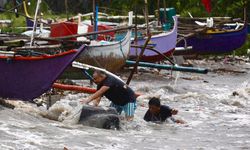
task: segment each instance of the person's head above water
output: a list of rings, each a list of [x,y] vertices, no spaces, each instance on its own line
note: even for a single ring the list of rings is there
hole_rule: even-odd
[[[160,107],[161,105],[160,100],[161,99],[157,98],[154,97],[150,99],[148,103],[149,109],[150,112],[154,114],[158,114],[160,111]]]
[[[107,76],[104,72],[97,70],[95,70],[93,74],[93,81],[98,84],[99,83],[103,81]]]

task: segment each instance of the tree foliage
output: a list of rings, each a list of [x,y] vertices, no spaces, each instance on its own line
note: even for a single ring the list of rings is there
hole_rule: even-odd
[[[212,10],[211,14],[207,13],[204,7],[201,3],[201,0],[165,0],[167,7],[173,7],[176,9],[177,13],[183,16],[187,16],[189,11],[193,16],[201,17],[210,16],[223,16],[238,17],[242,17],[243,8],[244,4],[247,0],[211,0],[212,4]],[[100,6],[100,10],[110,14],[121,15],[127,14],[128,11],[136,11],[140,14],[143,14],[144,10],[144,0],[96,0],[96,3]],[[92,6],[93,0],[68,0],[68,9],[70,14],[87,13],[92,11]],[[65,13],[65,5],[64,0],[43,0],[42,9],[43,13],[51,13],[58,14]],[[148,0],[148,6],[149,14],[154,14],[155,10],[157,10],[157,4],[158,0]],[[36,4],[36,0],[30,0],[32,5],[28,7],[32,15],[33,11],[34,12]],[[163,0],[159,0],[160,4],[160,7],[163,7]],[[250,8],[250,2],[247,3],[248,7]],[[13,3],[10,0],[9,3]]]

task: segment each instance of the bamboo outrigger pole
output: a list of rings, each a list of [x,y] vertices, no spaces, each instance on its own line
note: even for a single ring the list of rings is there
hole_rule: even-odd
[[[137,65],[143,67],[147,67],[160,69],[171,70],[177,71],[188,72],[195,73],[206,74],[208,73],[208,69],[198,68],[191,67],[187,67],[175,65],[159,64],[152,63],[146,62],[138,62],[138,63],[134,61],[126,60],[126,64],[128,65],[132,65],[132,66],[136,64]]]
[[[139,56],[138,56],[134,65],[134,67],[130,74],[130,75],[127,80],[126,84],[129,85],[130,81],[131,81],[133,76],[136,71],[139,64],[141,58],[147,46],[149,41],[150,41],[151,37],[151,35],[149,35],[143,46],[143,48],[142,48]]]
[[[34,42],[35,32],[36,34],[37,21],[38,23],[37,16],[39,11],[40,5],[42,1],[43,0],[38,0],[37,3],[35,14],[34,23],[32,32],[30,46],[33,46]]]
[[[157,0],[157,4],[158,16],[158,27],[160,24],[160,0]]]
[[[57,37],[49,38],[44,38],[36,37],[36,39],[40,40],[44,39],[53,41],[53,40],[57,41],[55,40],[66,40],[72,38],[80,37],[84,36],[88,36],[93,35],[106,33],[111,32],[125,30],[135,28],[135,27],[133,24],[132,26],[124,27],[120,27],[108,30],[103,30],[95,32],[84,33],[82,34],[78,34],[66,36]]]

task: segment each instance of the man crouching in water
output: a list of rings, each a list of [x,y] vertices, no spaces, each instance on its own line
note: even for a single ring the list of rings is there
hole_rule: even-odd
[[[132,121],[133,119],[136,107],[136,97],[134,91],[124,83],[120,80],[116,78],[106,74],[104,72],[98,71],[96,70],[93,75],[93,79],[94,81],[97,85],[97,91],[92,95],[86,99],[81,101],[82,103],[86,103],[87,104],[94,100],[94,106],[98,106],[103,95],[108,99],[112,102],[111,103],[110,106],[115,108],[120,115],[123,110],[125,112],[125,116],[128,121]]]
[[[172,109],[169,107],[165,105],[161,105],[160,100],[157,98],[151,98],[148,103],[149,107],[149,108],[144,117],[145,122],[146,121],[159,122],[164,122],[169,118],[174,122],[183,124],[184,122],[184,121],[176,119],[173,118],[172,115],[176,115],[178,112],[178,110],[174,109]]]

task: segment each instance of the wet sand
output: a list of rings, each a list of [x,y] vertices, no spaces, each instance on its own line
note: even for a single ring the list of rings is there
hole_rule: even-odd
[[[79,125],[71,125],[56,121],[46,119],[42,116],[46,109],[45,107],[38,108],[29,104],[19,104],[19,108],[9,109],[0,106],[0,149],[51,149],[60,150],[66,147],[70,150],[93,149],[120,149],[158,149],[170,149],[193,149],[197,150],[206,149],[214,149],[218,150],[231,149],[250,149],[250,107],[249,103],[250,95],[250,63],[242,61],[229,61],[225,62],[222,60],[196,60],[190,62],[196,67],[204,67],[211,70],[207,75],[200,74],[173,72],[172,76],[170,71],[161,71],[160,74],[155,70],[151,70],[147,69],[134,76],[131,86],[134,90],[143,94],[138,99],[138,106],[136,112],[134,121],[130,123],[122,122],[122,130],[107,130]],[[186,123],[184,124],[175,124],[170,122],[162,124],[147,123],[142,119],[147,109],[147,103],[149,98],[155,96],[161,98],[162,103],[179,110],[178,114],[174,118],[183,119]],[[71,101],[75,102],[88,95],[79,93],[77,94],[68,94],[61,100],[65,102]],[[101,106],[107,106],[109,103],[106,99],[102,99]],[[75,81],[79,84],[87,84],[90,82],[84,81]],[[123,73],[121,78],[125,78],[129,75]],[[73,111],[69,106],[67,111]],[[66,104],[62,107],[66,110]]]

